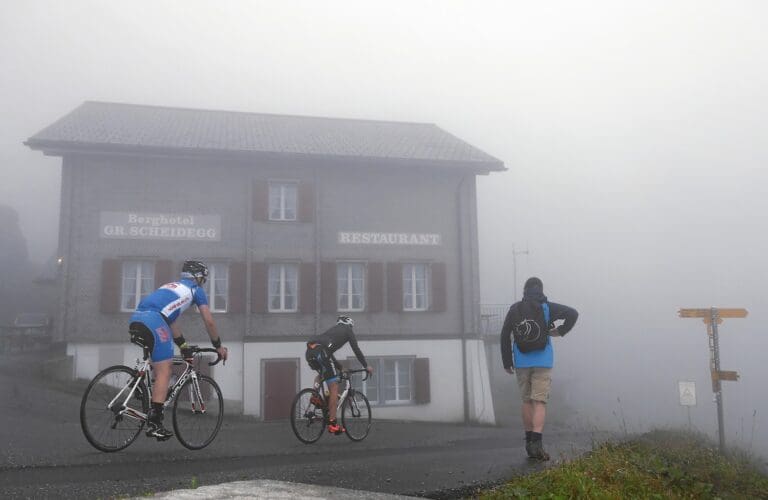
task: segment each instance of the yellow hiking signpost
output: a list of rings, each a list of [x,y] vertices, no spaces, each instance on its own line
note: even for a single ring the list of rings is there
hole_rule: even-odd
[[[718,325],[722,323],[724,318],[745,318],[749,312],[742,308],[712,308],[697,308],[679,309],[678,314],[681,318],[702,318],[707,328],[710,352],[710,367],[712,383],[712,387],[717,405],[718,419],[719,443],[721,451],[725,451],[723,413],[722,388],[721,381],[738,381],[739,375],[736,371],[726,371],[720,369]]]

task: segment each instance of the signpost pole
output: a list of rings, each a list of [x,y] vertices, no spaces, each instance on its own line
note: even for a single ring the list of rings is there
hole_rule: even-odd
[[[721,452],[725,452],[724,417],[722,390],[722,380],[737,381],[740,375],[735,371],[721,371],[720,366],[718,324],[725,318],[745,318],[748,313],[746,309],[740,308],[719,308],[711,307],[707,309],[680,309],[677,314],[683,318],[702,318],[707,326],[708,339],[710,352],[710,366],[712,387],[717,407],[719,446]],[[690,413],[689,415],[689,427],[690,425]]]
[[[724,418],[722,394],[722,384],[719,376],[720,372],[719,340],[718,333],[718,323],[719,317],[717,308],[710,308],[710,320],[709,325],[711,330],[713,350],[712,348],[713,373],[713,388],[715,392],[715,397],[717,408],[719,445],[721,453],[725,451],[724,422]]]

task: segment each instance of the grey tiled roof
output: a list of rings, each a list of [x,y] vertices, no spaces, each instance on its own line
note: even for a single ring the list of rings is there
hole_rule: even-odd
[[[115,149],[174,150],[216,152],[265,153],[357,158],[407,160],[473,166],[483,170],[504,170],[502,162],[432,124],[311,117],[162,107],[88,101],[26,141],[31,148],[51,152],[88,149],[108,150]]]

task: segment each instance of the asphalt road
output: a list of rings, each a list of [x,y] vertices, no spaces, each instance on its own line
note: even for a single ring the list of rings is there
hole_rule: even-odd
[[[128,449],[107,455],[92,448],[81,434],[78,414],[83,385],[43,380],[37,374],[41,353],[0,355],[0,498],[108,498],[149,493],[232,481],[268,479],[437,498],[459,497],[468,494],[474,487],[498,482],[546,466],[528,461],[523,448],[522,431],[515,421],[499,427],[376,421],[375,416],[370,435],[363,442],[355,443],[343,436],[326,435],[314,445],[304,445],[295,438],[288,422],[265,423],[246,417],[226,416],[217,440],[205,450],[193,452],[183,448],[175,439],[163,443],[141,436]],[[545,443],[553,457],[567,458],[588,450],[596,435],[549,428],[545,434]]]

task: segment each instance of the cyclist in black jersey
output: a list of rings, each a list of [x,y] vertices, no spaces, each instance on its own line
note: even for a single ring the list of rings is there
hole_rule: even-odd
[[[338,388],[339,372],[342,368],[340,364],[334,357],[334,352],[348,343],[359,361],[369,374],[373,374],[373,368],[369,367],[362,352],[359,348],[353,329],[354,322],[350,317],[342,315],[337,317],[337,324],[321,334],[310,339],[307,343],[307,349],[305,357],[310,367],[318,372],[316,379],[316,385],[325,380],[328,386],[329,392],[328,402],[329,406],[329,422],[328,429],[330,433],[341,434],[345,430],[336,422],[336,407],[338,400]]]

